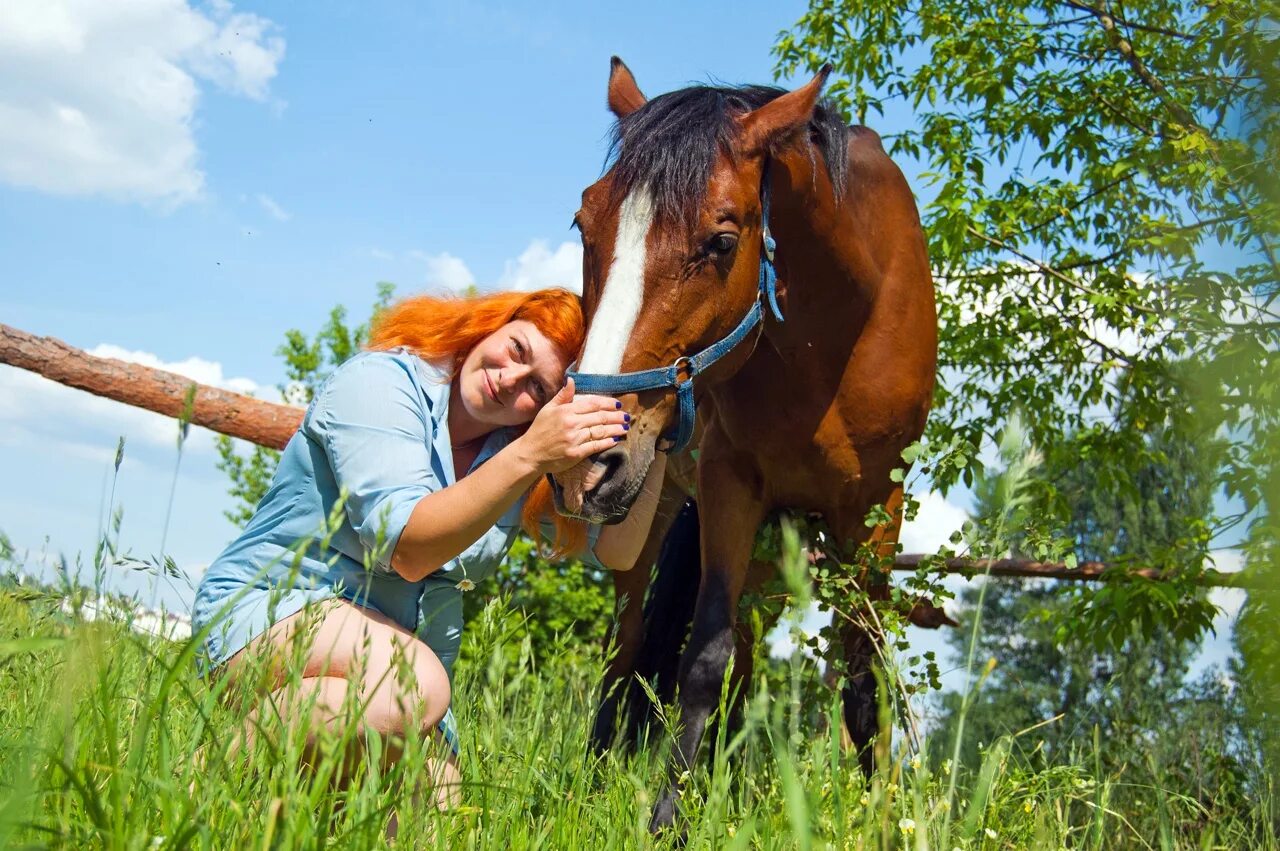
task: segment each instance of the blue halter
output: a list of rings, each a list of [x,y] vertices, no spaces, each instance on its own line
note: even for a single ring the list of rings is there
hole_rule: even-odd
[[[590,374],[571,371],[566,375],[574,380],[576,392],[611,395],[658,389],[676,389],[679,419],[674,433],[662,436],[673,443],[671,451],[678,453],[687,446],[693,434],[696,416],[693,389],[693,379],[726,355],[760,323],[763,316],[762,299],[767,300],[771,313],[778,322],[785,321],[776,298],[776,275],[774,260],[776,245],[769,228],[770,193],[769,182],[769,165],[767,159],[762,174],[761,190],[763,249],[761,255],[757,297],[746,315],[729,334],[706,349],[692,356],[681,356],[670,366],[619,374]]]

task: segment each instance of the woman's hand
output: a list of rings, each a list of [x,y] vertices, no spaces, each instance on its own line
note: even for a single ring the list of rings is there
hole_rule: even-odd
[[[630,416],[620,410],[622,404],[613,398],[591,395],[575,396],[573,380],[569,379],[561,390],[541,409],[524,435],[518,439],[525,457],[542,473],[559,473],[571,468],[584,459],[613,446],[624,437],[629,428]]]

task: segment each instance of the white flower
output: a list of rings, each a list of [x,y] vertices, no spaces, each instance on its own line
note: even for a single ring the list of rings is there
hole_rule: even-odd
[[[899,820],[898,825],[901,831],[905,834],[910,835],[914,833],[915,829],[915,822],[909,818],[903,818]]]
[[[283,400],[286,404],[298,407],[305,407],[308,403],[308,395],[306,386],[302,383],[297,381],[291,381],[284,389],[282,393]]]
[[[984,832],[988,839],[994,839],[998,838],[998,834],[994,829],[990,828],[986,828]]]
[[[472,590],[476,587],[474,582],[465,577],[457,583],[455,587],[462,592],[467,592]]]

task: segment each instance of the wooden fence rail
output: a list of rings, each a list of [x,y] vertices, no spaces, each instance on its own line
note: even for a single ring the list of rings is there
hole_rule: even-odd
[[[137,407],[172,417],[180,416],[190,387],[196,387],[191,423],[273,449],[282,449],[302,422],[303,410],[292,406],[275,403],[197,383],[183,376],[146,366],[94,356],[54,338],[39,337],[0,323],[0,362],[40,374],[48,379]],[[945,572],[1076,581],[1097,581],[1119,573],[1160,581],[1166,575],[1157,568],[1130,568],[1094,562],[1083,563],[1073,568],[1061,563],[1048,563],[1022,559],[979,560],[956,558],[945,561]],[[1249,587],[1248,578],[1240,574],[1206,570],[1196,578],[1199,585]],[[926,556],[919,554],[902,554],[895,559],[894,570],[914,571]]]

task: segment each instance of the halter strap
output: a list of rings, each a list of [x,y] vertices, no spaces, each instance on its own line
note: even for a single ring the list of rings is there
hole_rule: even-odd
[[[769,228],[770,202],[770,161],[766,158],[762,171],[761,196],[762,247],[757,297],[745,316],[727,336],[695,355],[682,356],[669,366],[618,374],[592,374],[570,371],[566,375],[574,380],[577,392],[611,395],[657,389],[675,389],[677,396],[678,418],[675,432],[662,436],[673,442],[672,452],[681,452],[692,438],[696,416],[693,388],[694,378],[730,352],[763,320],[762,300],[766,301],[776,321],[785,321],[776,298],[776,272],[774,264],[776,245]]]

